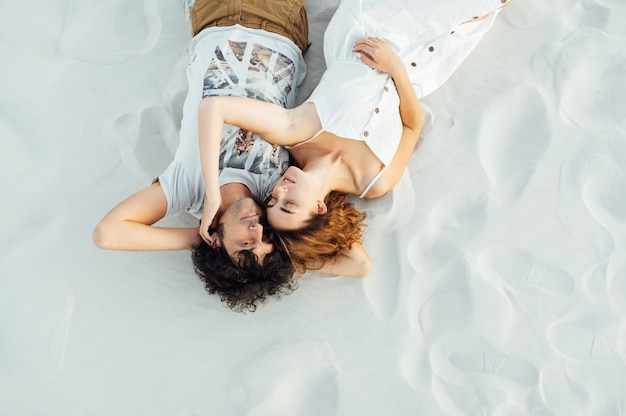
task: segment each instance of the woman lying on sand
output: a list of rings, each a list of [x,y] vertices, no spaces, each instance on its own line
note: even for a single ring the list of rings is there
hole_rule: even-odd
[[[203,99],[199,106],[199,126],[200,150],[207,195],[200,228],[201,237],[211,245],[215,238],[207,230],[219,208],[218,153],[222,124],[228,123],[256,132],[271,143],[287,146],[300,167],[290,166],[274,188],[266,210],[269,223],[273,226],[297,268],[304,269],[309,264],[323,264],[351,246],[350,237],[360,233],[363,218],[346,200],[345,194],[358,195],[362,198],[373,198],[383,195],[395,186],[402,175],[420,135],[422,120],[418,99],[440,86],[462,62],[490,26],[499,10],[508,0],[397,0],[375,1],[343,0],[326,29],[324,47],[327,69],[319,84],[306,102],[293,109],[286,109],[274,104],[237,97],[216,97]]]

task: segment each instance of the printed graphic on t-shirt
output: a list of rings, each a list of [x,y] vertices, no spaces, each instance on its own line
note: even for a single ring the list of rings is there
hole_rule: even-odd
[[[295,80],[295,65],[288,57],[269,48],[253,43],[228,41],[226,45],[216,47],[204,77],[203,98],[211,96],[244,96],[285,106]],[[259,174],[269,177],[280,173],[282,152],[281,147],[269,144],[256,134],[235,127],[229,126],[223,134],[220,149],[220,168],[230,168],[245,169],[252,173]]]
[[[267,47],[253,43],[228,41],[227,45],[217,46],[214,52],[214,56],[207,69],[204,80],[203,97],[228,95],[245,96],[277,104],[285,107],[287,103],[287,97],[292,90],[295,82],[295,65],[288,57]]]
[[[261,174],[269,178],[274,175],[280,175],[282,148],[271,144],[263,140],[256,134],[230,125],[223,134],[220,149],[220,156],[219,163],[221,168],[227,167],[231,168],[244,169],[255,174]]]

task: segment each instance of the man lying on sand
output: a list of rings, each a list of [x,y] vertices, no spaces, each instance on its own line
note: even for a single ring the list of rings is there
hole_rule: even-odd
[[[295,263],[296,248],[287,239],[281,237],[281,251],[272,242],[273,234],[264,227],[264,214],[257,203],[269,198],[272,187],[280,178],[286,190],[287,176],[279,177],[288,161],[284,149],[268,144],[253,133],[225,124],[218,135],[219,146],[201,164],[198,146],[198,120],[204,125],[210,112],[200,105],[202,120],[198,119],[198,104],[206,98],[225,95],[254,98],[282,108],[293,107],[297,88],[304,75],[302,52],[306,50],[308,31],[303,1],[265,1],[259,6],[242,6],[237,2],[198,0],[191,11],[194,40],[189,66],[189,93],[185,103],[180,145],[173,164],[149,187],[132,196],[113,209],[96,227],[93,241],[102,248],[136,250],[192,249],[195,268],[211,293],[218,293],[231,308],[253,310],[257,303],[274,294],[288,293],[294,288],[294,262],[299,270],[311,268],[331,274],[363,276],[369,273],[370,262],[360,243],[360,235],[329,258],[320,258],[315,247],[328,246],[326,242],[306,240],[299,247],[311,257],[301,256]],[[498,10],[506,0],[447,0],[433,5],[428,2],[398,1],[359,2],[344,0],[326,32],[325,53],[354,54],[367,65],[347,56],[341,59],[379,70],[368,74],[385,80],[382,97],[394,96],[381,102],[361,100],[359,117],[368,125],[371,114],[402,113],[392,121],[403,126],[393,129],[395,146],[377,144],[377,137],[385,138],[383,127],[354,136],[354,140],[369,157],[370,162],[356,181],[345,180],[366,197],[375,197],[391,189],[406,165],[420,131],[404,123],[406,103],[417,111],[411,120],[420,118],[418,108],[406,97],[426,95],[443,83],[465,58],[490,26]],[[178,214],[185,209],[198,217],[203,211],[212,213],[200,229],[172,229],[152,227],[161,218]],[[343,136],[330,132],[329,122],[312,113],[306,117],[307,132],[317,126],[321,136],[293,152],[301,158],[311,156],[305,150]],[[272,136],[271,132],[258,125],[259,112],[246,112],[242,118],[240,109],[237,125]],[[335,77],[325,75],[320,85],[327,85],[345,73],[334,71]],[[400,146],[407,129],[411,131],[411,146]],[[389,184],[382,191],[368,185],[362,192],[362,183]],[[289,214],[283,192],[278,209]],[[317,204],[317,216],[326,216],[328,209]],[[392,168],[397,153],[402,160],[398,168]],[[343,116],[342,111],[324,111],[326,115]],[[352,84],[371,86],[354,79],[344,79]],[[383,126],[390,126],[390,119],[381,115]],[[344,238],[343,234],[331,230],[332,238]],[[272,195],[271,207],[276,207],[279,197]],[[362,220],[360,216],[353,226],[359,231]],[[396,53],[388,46],[395,43],[401,51]],[[329,38],[336,51],[326,50]],[[383,26],[379,21],[382,15],[389,17]],[[391,71],[399,74],[401,87]],[[413,90],[405,88],[407,78]],[[384,36],[386,41],[367,35]],[[396,62],[389,67],[387,59]],[[437,18],[432,23],[426,16]]]
[[[222,129],[219,151],[219,184],[220,200],[219,213],[211,225],[210,246],[199,237],[198,228],[169,228],[152,226],[157,221],[187,211],[199,218],[205,203],[205,189],[198,149],[198,101],[209,96],[246,96],[287,107],[294,106],[298,87],[306,73],[302,55],[308,46],[308,22],[303,0],[265,0],[254,6],[235,1],[197,0],[190,12],[194,37],[187,71],[189,89],[184,105],[179,147],[171,164],[151,185],[124,200],[106,215],[96,227],[93,236],[94,243],[100,248],[122,250],[164,250],[191,249],[194,266],[210,293],[216,293],[233,309],[253,309],[269,296],[290,292],[295,287],[294,270],[287,254],[272,245],[271,232],[264,224],[264,210],[260,208],[289,162],[289,154],[280,146],[273,146],[251,132],[227,125]],[[343,267],[340,261],[321,268],[324,273],[348,275],[357,271],[359,267]],[[355,256],[365,254],[360,246],[354,250]],[[237,7],[242,8],[232,16]]]

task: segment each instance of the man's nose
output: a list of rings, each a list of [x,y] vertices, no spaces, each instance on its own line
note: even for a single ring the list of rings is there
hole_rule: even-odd
[[[262,235],[263,230],[263,226],[257,221],[254,221],[256,222],[250,224],[248,228],[251,235],[257,236]]]

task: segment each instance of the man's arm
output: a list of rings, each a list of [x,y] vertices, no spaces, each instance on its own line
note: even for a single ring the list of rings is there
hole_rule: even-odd
[[[367,277],[371,271],[371,262],[367,253],[360,243],[354,243],[349,250],[345,250],[332,260],[326,261],[321,268],[317,269],[312,265],[311,271],[325,273],[327,274],[351,277]]]
[[[190,249],[196,244],[200,242],[198,228],[173,228],[155,227],[151,225],[164,217],[167,209],[167,200],[159,183],[157,182],[131,196],[123,201],[109,212],[98,224],[93,233],[93,240],[95,245],[102,249],[139,251],[144,250],[169,250]]]

